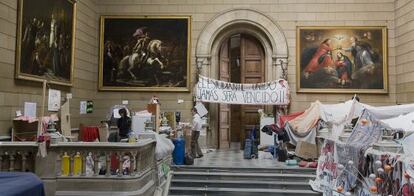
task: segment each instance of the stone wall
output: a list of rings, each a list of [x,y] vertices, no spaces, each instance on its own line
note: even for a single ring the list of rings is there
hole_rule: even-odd
[[[14,118],[16,109],[23,111],[24,101],[37,102],[37,114],[40,114],[40,108],[42,100],[42,84],[37,82],[18,80],[14,79],[16,40],[17,16],[17,0],[2,0],[0,3],[0,110],[0,135],[7,135],[9,129],[12,125],[12,119]],[[67,92],[73,93],[73,99],[71,103],[72,127],[78,127],[79,123],[94,123],[94,119],[89,119],[79,115],[79,100],[89,100],[93,99],[96,92],[97,73],[98,27],[95,1],[91,0],[80,0],[77,5],[76,35],[75,52],[74,81],[72,88],[52,85],[52,87],[63,91],[61,95],[65,96]]]
[[[121,0],[116,1],[110,0],[100,0],[98,4],[98,13],[101,15],[190,15],[192,18],[192,54],[191,59],[193,76],[192,76],[193,82],[195,75],[195,49],[198,38],[204,26],[218,14],[231,9],[243,8],[247,8],[256,10],[267,15],[281,27],[288,43],[289,53],[289,74],[288,78],[293,91],[292,94],[292,100],[291,111],[296,111],[306,109],[310,102],[317,100],[333,103],[344,101],[352,97],[352,94],[299,94],[295,93],[296,89],[295,83],[296,55],[296,26],[324,26],[328,25],[339,26],[349,25],[384,26],[388,27],[389,94],[385,95],[371,95],[367,94],[359,95],[363,102],[375,105],[388,105],[396,103],[395,49],[394,44],[394,0],[365,0],[356,2],[352,0],[335,1],[323,0],[263,0],[254,2],[245,0],[150,0],[135,1]],[[99,101],[98,107],[106,108],[114,102],[118,103],[120,98],[127,98],[131,95],[130,99],[151,97],[152,93],[106,93],[98,93],[99,96],[108,97],[111,101]],[[183,98],[187,101],[191,101],[191,94],[187,93],[169,93],[167,94],[159,93],[162,102],[173,103],[168,109],[173,109],[188,110],[191,104],[186,104],[184,108],[175,104],[177,96]],[[136,101],[138,107],[143,107],[139,105],[147,100]]]
[[[403,0],[364,0],[360,1],[348,0],[337,1],[325,0],[262,0],[253,2],[246,0],[102,0],[78,0],[77,19],[74,81],[73,88],[56,87],[67,92],[72,92],[74,97],[71,103],[72,127],[77,127],[79,123],[95,124],[104,118],[110,106],[120,104],[122,100],[129,100],[130,107],[135,110],[144,109],[149,99],[154,95],[159,96],[162,102],[161,109],[165,111],[182,111],[184,122],[191,119],[190,109],[192,105],[192,97],[191,92],[186,93],[140,92],[103,92],[97,91],[98,70],[99,30],[99,15],[188,15],[192,17],[191,80],[194,84],[196,74],[195,49],[199,35],[205,25],[218,14],[231,9],[244,8],[253,9],[265,14],[280,26],[287,40],[289,52],[288,78],[292,89],[292,100],[291,111],[298,111],[307,108],[310,102],[317,100],[327,103],[335,103],[349,99],[352,94],[302,94],[296,93],[296,70],[296,26],[342,26],[347,25],[388,26],[388,34],[389,94],[383,95],[373,95],[365,94],[359,95],[364,103],[376,105],[389,105],[399,102],[404,103],[412,100],[414,77],[410,77],[414,71],[409,65],[413,60],[410,54],[413,53],[412,40],[414,40],[413,25],[413,1]],[[16,110],[21,109],[24,101],[36,101],[40,106],[41,100],[41,84],[24,81],[15,81],[14,76],[14,63],[16,31],[16,16],[17,0],[5,0],[0,2],[0,106],[3,111],[0,115],[0,135],[6,133]],[[79,100],[94,100],[94,113],[85,115],[79,115]],[[178,98],[186,100],[181,106],[176,103]]]
[[[412,103],[414,100],[414,65],[413,67],[414,59],[414,0],[397,0],[395,3],[395,28],[396,62],[396,74],[398,75],[396,88],[397,90],[397,103]]]

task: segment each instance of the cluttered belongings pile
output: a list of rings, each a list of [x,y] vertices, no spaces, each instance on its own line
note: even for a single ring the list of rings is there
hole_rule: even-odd
[[[316,141],[319,154],[316,180],[309,182],[313,189],[328,195],[334,194],[353,195],[370,195],[374,194],[389,195],[409,195],[414,193],[413,185],[414,175],[413,169],[414,157],[413,149],[414,139],[414,125],[414,104],[376,107],[361,103],[354,99],[344,103],[334,104],[323,104],[317,101],[308,110],[312,109],[316,103],[319,108],[319,127],[315,129]],[[286,129],[289,135],[295,134],[292,130]],[[306,137],[298,138],[302,140]]]
[[[274,138],[274,148],[270,140],[263,146],[262,136],[260,149],[266,149],[279,148],[273,152],[281,157],[280,150],[290,146],[286,163],[290,163],[289,160],[298,160],[298,165],[305,167],[317,167],[316,179],[310,182],[312,189],[327,195],[337,194],[348,195],[370,195],[374,194],[391,195],[414,195],[414,133],[414,104],[376,107],[359,102],[356,98],[343,103],[331,104],[324,104],[318,101],[313,102],[307,110],[286,115],[279,115],[275,123],[270,120],[261,127],[261,134]],[[317,164],[305,161],[317,159]],[[262,115],[262,121],[268,117]]]

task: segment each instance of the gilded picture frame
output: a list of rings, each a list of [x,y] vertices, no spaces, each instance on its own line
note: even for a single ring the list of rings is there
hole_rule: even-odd
[[[297,92],[304,93],[363,93],[384,94],[388,93],[388,63],[387,28],[384,26],[298,26],[296,32],[296,72]]]
[[[100,16],[100,40],[99,63],[99,76],[98,89],[102,91],[161,91],[190,92],[190,82],[191,66],[190,62],[191,40],[191,16]]]
[[[24,80],[37,81],[41,82],[46,80],[50,83],[67,86],[72,86],[73,82],[74,57],[75,41],[76,15],[76,0],[18,0],[18,14],[17,18],[18,22],[17,29],[15,65],[15,78]]]

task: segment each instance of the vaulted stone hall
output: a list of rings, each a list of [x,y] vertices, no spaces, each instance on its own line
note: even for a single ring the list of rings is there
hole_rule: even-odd
[[[414,41],[414,0],[259,0],[255,1],[239,0],[0,0],[0,195],[261,195],[412,195],[414,191]]]

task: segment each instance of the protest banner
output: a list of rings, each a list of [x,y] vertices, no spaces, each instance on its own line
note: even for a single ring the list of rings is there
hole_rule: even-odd
[[[252,84],[232,83],[213,79],[202,76],[199,76],[199,80],[195,87],[196,101],[216,103],[233,104],[267,105],[289,105],[289,89],[287,81],[282,79],[263,83]]]

